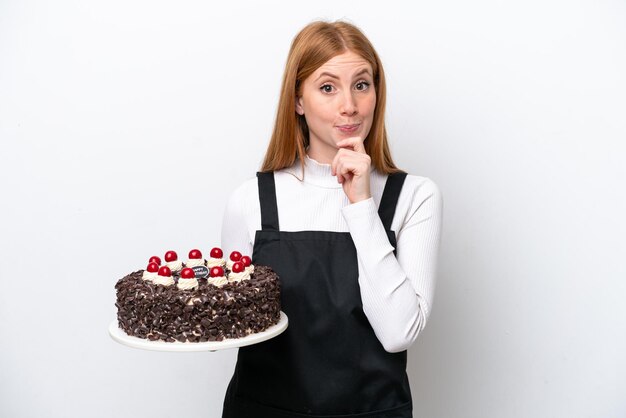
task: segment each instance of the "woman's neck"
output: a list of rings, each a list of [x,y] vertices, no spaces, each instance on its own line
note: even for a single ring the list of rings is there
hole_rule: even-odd
[[[321,164],[331,164],[338,150],[331,146],[326,144],[320,143],[322,141],[317,141],[310,143],[306,150],[308,156],[312,159]]]
[[[341,184],[337,182],[336,176],[332,175],[330,162],[327,164],[319,162],[309,155],[308,149],[307,147],[304,159],[304,171],[303,173],[300,159],[298,157],[293,165],[285,170],[301,181],[318,186],[326,188],[342,188]]]

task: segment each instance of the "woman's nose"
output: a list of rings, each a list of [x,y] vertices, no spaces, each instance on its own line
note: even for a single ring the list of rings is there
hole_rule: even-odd
[[[352,92],[348,92],[343,95],[343,97],[340,110],[342,114],[351,115],[356,114],[357,112],[357,104],[353,96]]]

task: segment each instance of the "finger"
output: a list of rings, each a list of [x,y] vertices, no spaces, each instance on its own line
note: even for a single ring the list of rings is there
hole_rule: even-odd
[[[352,137],[343,139],[336,144],[339,148],[348,148],[360,153],[366,153],[364,145],[364,138],[358,137]]]
[[[335,172],[339,183],[343,182],[345,178],[343,174],[344,174],[343,164],[342,162],[342,158],[337,158],[337,161],[335,167]]]
[[[364,160],[370,157],[366,154],[357,153],[353,151],[345,149],[340,149],[335,156],[331,164],[331,171],[332,175],[342,176],[345,179],[349,179],[349,173],[365,172],[368,162]]]
[[[332,162],[331,163],[331,172],[332,176],[337,175],[337,165],[339,161],[342,157],[345,152],[342,148],[340,148],[335,155]]]
[[[342,182],[351,180],[356,171],[356,163],[358,163],[351,158],[347,157],[339,160],[337,168],[338,175],[342,177]]]
[[[336,170],[338,175],[341,179],[342,184],[347,181],[351,180],[354,174],[355,160],[349,155],[344,155],[342,159],[341,157],[338,161]]]
[[[351,150],[347,147],[345,148],[339,148],[339,149],[335,155],[332,162],[331,163],[331,173],[332,175],[336,175],[338,162],[345,159],[350,158],[354,156],[356,151]],[[367,155],[364,151],[363,154]]]
[[[363,139],[359,137],[352,137],[350,138],[346,138],[338,142],[337,145],[338,147],[343,148],[351,149],[356,152],[365,153],[365,149],[363,143]]]

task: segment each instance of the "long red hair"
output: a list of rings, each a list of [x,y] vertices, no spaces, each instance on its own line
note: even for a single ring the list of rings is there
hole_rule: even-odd
[[[360,29],[349,23],[341,21],[330,22],[322,21],[314,21],[305,26],[296,36],[292,42],[284,72],[274,128],[262,166],[261,171],[266,172],[273,171],[292,166],[299,157],[304,173],[305,150],[309,143],[308,127],[304,116],[297,113],[295,106],[296,97],[301,96],[302,83],[322,65],[333,57],[351,50],[367,61],[372,66],[376,96],[376,106],[370,131],[364,141],[365,150],[370,157],[372,166],[380,172],[388,174],[400,171],[393,163],[388,145],[385,125],[386,85],[382,64],[376,51]]]

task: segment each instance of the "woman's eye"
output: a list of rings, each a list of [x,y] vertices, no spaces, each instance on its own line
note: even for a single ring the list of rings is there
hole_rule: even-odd
[[[370,87],[370,83],[365,81],[361,81],[356,84],[356,89],[360,91],[363,91]],[[325,84],[320,87],[320,89],[325,93],[332,93],[334,87],[329,84]]]
[[[365,81],[360,81],[362,82],[357,83],[357,86],[361,85],[365,86],[361,89],[357,88],[359,90],[364,90],[368,88],[370,84],[371,83],[369,83]]]

